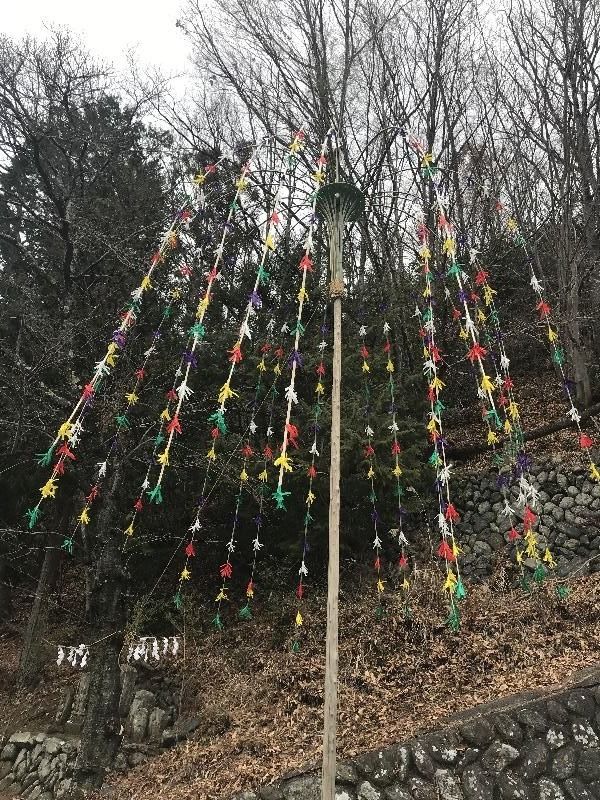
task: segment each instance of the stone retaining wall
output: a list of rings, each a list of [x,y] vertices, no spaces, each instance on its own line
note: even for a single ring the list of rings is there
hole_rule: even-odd
[[[577,570],[577,574],[584,575],[592,571],[600,571],[600,557],[588,563],[593,556],[600,556],[600,486],[587,478],[587,468],[574,469],[563,464],[561,456],[550,458],[545,466],[536,465],[531,468],[532,483],[539,491],[539,502],[537,528],[543,548],[548,544],[558,564],[556,572],[562,577]],[[510,520],[501,513],[504,506],[496,474],[464,476],[456,481],[453,498],[462,517],[457,532],[463,552],[461,558],[461,572],[471,578],[484,578],[492,572],[496,561],[503,555],[514,562],[513,545],[508,543],[507,533],[510,528]],[[509,495],[514,499],[518,494],[518,489],[512,488]]]
[[[588,671],[568,689],[531,693],[480,707],[448,719],[446,727],[397,745],[363,755],[337,765],[336,800],[600,800],[600,669]],[[287,776],[278,783],[236,796],[236,800],[320,800],[320,778],[317,771],[308,771]]]

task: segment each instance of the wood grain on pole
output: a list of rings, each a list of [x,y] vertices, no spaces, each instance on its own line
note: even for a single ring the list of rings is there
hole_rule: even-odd
[[[341,350],[342,306],[341,297],[336,297],[333,302],[333,322],[334,332],[331,438],[330,494],[329,517],[329,545],[326,655],[326,673],[324,699],[323,766],[322,775],[322,800],[335,800],[336,748],[338,661],[338,603],[339,581],[339,533],[340,511],[340,413],[341,391]]]

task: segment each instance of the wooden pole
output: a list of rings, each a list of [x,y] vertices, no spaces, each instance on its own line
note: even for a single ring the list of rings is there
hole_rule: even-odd
[[[340,447],[341,429],[340,422],[342,343],[342,301],[344,290],[343,259],[343,238],[346,223],[357,218],[364,210],[364,197],[360,191],[347,184],[334,183],[323,187],[317,198],[317,206],[326,219],[329,234],[330,294],[333,304],[333,326],[334,330],[330,478],[328,582],[324,713],[322,780],[321,800],[335,800],[336,754],[338,691],[338,617],[340,530]]]
[[[335,800],[337,712],[338,666],[338,604],[339,582],[339,532],[340,510],[340,425],[342,301],[341,296],[335,296],[333,302],[333,328],[334,340],[333,363],[330,482],[328,585],[326,657],[324,703],[323,763],[322,774],[322,800]]]

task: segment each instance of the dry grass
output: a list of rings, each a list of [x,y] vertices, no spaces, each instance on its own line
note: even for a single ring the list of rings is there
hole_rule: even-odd
[[[446,715],[504,695],[560,682],[574,670],[600,663],[600,575],[577,580],[567,601],[559,604],[550,585],[528,596],[517,590],[503,592],[487,585],[473,589],[464,606],[462,633],[453,636],[442,623],[438,579],[424,573],[414,601],[414,618],[407,622],[398,608],[391,610],[381,623],[374,620],[372,598],[347,595],[341,597],[339,754],[343,757],[397,741],[429,728]],[[260,610],[250,623],[233,623],[223,634],[212,633],[187,641],[184,712],[196,713],[203,722],[194,740],[155,759],[151,771],[143,766],[114,781],[115,798],[144,798],[151,793],[174,800],[226,797],[232,793],[265,784],[290,770],[318,761],[320,750],[325,597],[314,596],[306,610],[306,637],[300,655],[290,654],[288,637],[294,612],[289,603]]]

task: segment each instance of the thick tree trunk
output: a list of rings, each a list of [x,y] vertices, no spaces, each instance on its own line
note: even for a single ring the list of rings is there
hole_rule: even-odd
[[[25,632],[19,667],[19,680],[25,686],[31,686],[37,682],[43,664],[43,648],[42,641],[47,626],[49,597],[55,586],[62,554],[60,547],[60,537],[58,533],[52,532],[48,535],[42,568],[39,576],[34,600]]]
[[[74,779],[79,786],[94,788],[101,786],[107,771],[111,766],[119,748],[122,736],[119,713],[120,685],[119,655],[122,647],[125,615],[123,594],[125,575],[122,563],[120,544],[120,529],[112,526],[115,515],[115,496],[119,479],[119,472],[117,468],[110,492],[106,498],[98,520],[98,546],[101,550],[97,563],[88,619],[88,632],[90,647],[89,674],[90,678],[88,695],[81,735],[81,743],[75,766]]]

